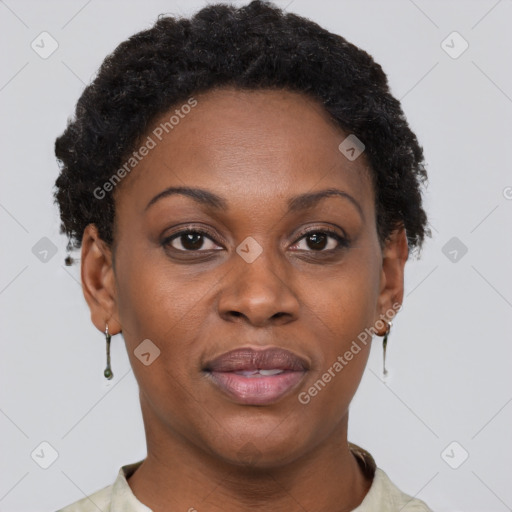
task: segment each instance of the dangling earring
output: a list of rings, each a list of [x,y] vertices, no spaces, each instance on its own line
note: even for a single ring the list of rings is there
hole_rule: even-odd
[[[392,324],[392,322],[386,322],[387,324],[386,333],[385,331],[383,342],[383,376],[387,376],[388,372],[386,368],[386,352],[388,337]]]
[[[106,345],[107,363],[106,368],[104,371],[104,376],[109,380],[113,379],[113,373],[111,368],[110,355],[110,346],[111,336],[108,331],[108,324],[106,324],[105,335],[106,341]]]

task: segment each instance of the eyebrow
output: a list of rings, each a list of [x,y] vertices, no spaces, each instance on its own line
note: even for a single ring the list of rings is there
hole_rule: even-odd
[[[323,199],[334,196],[344,198],[350,201],[357,209],[362,219],[364,219],[364,214],[360,204],[356,199],[347,192],[334,188],[330,188],[315,192],[302,194],[289,199],[288,204],[288,212],[294,212],[313,208]]]
[[[162,199],[177,194],[186,196],[191,198],[197,202],[219,210],[228,210],[227,202],[219,196],[205,189],[186,187],[169,187],[152,198],[146,206],[144,211],[147,211],[153,204]]]
[[[229,210],[228,205],[226,200],[220,196],[212,192],[205,189],[188,187],[169,187],[152,198],[146,206],[144,211],[147,211],[150,207],[163,198],[175,195],[181,195],[189,197],[201,205],[205,205],[217,210]],[[346,192],[335,188],[330,188],[319,191],[306,193],[293,197],[288,200],[288,212],[295,212],[314,208],[321,200],[330,197],[335,196],[347,199],[354,205],[363,219],[365,218],[361,207],[359,203],[356,199]]]

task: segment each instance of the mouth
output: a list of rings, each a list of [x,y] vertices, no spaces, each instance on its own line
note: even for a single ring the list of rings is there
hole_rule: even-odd
[[[273,347],[265,349],[242,348],[228,352],[206,363],[203,369],[211,378],[210,380],[214,386],[224,394],[237,403],[247,405],[264,405],[275,403],[296,388],[303,379],[309,368],[307,360],[287,350]]]

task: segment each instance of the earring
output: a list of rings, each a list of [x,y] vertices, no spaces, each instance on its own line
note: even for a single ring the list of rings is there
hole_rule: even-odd
[[[108,324],[106,324],[105,334],[106,342],[106,347],[107,363],[106,368],[104,371],[104,376],[110,381],[113,377],[113,373],[111,368],[110,357],[110,346],[111,336],[109,333],[108,328]]]
[[[386,352],[388,337],[392,324],[391,320],[390,322],[386,322],[387,324],[386,330],[384,334],[383,345],[383,376],[387,376],[388,372],[386,368]]]

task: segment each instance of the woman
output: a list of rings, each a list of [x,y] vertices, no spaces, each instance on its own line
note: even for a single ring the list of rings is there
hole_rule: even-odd
[[[94,325],[105,335],[107,354],[106,378],[114,376],[109,355],[110,337],[122,332],[138,386],[147,442],[147,459],[122,467],[114,483],[62,511],[262,511],[428,511],[426,504],[399,491],[367,451],[347,441],[348,409],[366,366],[373,334],[384,336],[384,348],[393,318],[402,304],[404,266],[411,250],[420,249],[427,232],[420,188],[426,177],[422,150],[407,123],[398,101],[390,95],[385,74],[368,54],[312,22],[257,0],[242,8],[213,4],[189,19],[160,18],[154,26],[122,43],[103,63],[95,80],[80,96],[74,118],[56,142],[56,154],[62,165],[55,195],[61,211],[62,229],[69,237],[69,248],[81,248],[82,285]]]

